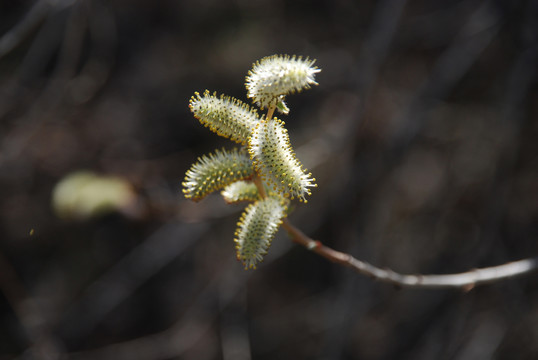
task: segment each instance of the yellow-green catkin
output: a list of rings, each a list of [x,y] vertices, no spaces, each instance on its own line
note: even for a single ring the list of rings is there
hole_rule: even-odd
[[[242,262],[246,269],[255,268],[264,258],[278,229],[287,213],[290,200],[297,198],[306,203],[306,196],[311,194],[311,188],[316,187],[315,180],[303,167],[294,152],[284,122],[276,118],[270,119],[275,110],[287,115],[289,109],[285,102],[287,95],[307,89],[316,84],[315,75],[321,70],[314,65],[315,60],[298,56],[272,55],[257,61],[246,77],[247,96],[261,109],[268,109],[267,118],[259,116],[256,110],[234,98],[205,91],[202,95],[195,93],[190,100],[189,107],[195,117],[206,127],[221,136],[243,145],[242,149],[222,150],[203,156],[187,171],[183,186],[184,197],[197,201],[214,191],[221,190],[221,194],[227,203],[251,202],[240,217],[234,239],[238,260]]]
[[[286,215],[286,205],[277,198],[268,197],[249,205],[243,213],[240,218],[234,241],[236,245],[237,255],[237,259],[242,262],[246,269],[255,269],[258,263],[262,261],[267,252],[273,238]]]
[[[271,120],[262,120],[255,128],[249,142],[249,152],[255,166],[262,179],[272,186],[273,191],[280,192],[292,198],[298,197],[302,201],[306,202],[305,196],[311,194],[310,187],[316,187],[315,179],[311,177],[311,173],[307,173],[296,156],[291,146],[287,131],[284,127],[284,122],[275,118]]]
[[[292,94],[311,87],[311,85],[317,85],[314,75],[322,70],[314,66],[315,60],[305,59],[300,57],[285,55],[273,55],[264,58],[253,64],[253,68],[249,71],[246,80],[247,96],[262,109],[280,105],[276,108],[286,114],[289,110],[284,102],[285,95]]]
[[[183,184],[183,192],[186,198],[196,201],[200,200],[213,191],[219,190],[230,184],[240,180],[251,178],[254,174],[254,168],[249,156],[246,151],[237,149],[227,150],[216,150],[214,153],[200,157],[187,172]]]
[[[220,136],[227,138],[240,144],[245,145],[253,129],[257,124],[259,120],[259,116],[257,112],[248,105],[234,98],[222,95],[218,98],[216,93],[211,94],[207,89],[201,96],[198,92],[190,99],[189,106],[195,117],[205,126]]]

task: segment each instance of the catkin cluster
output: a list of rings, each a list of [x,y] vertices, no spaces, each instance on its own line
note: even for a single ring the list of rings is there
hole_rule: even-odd
[[[197,92],[190,100],[189,105],[191,111],[198,120],[212,131],[243,146],[229,150],[223,149],[202,157],[187,171],[183,186],[183,192],[186,198],[198,201],[210,193],[219,190],[227,203],[250,202],[240,218],[235,235],[237,257],[246,268],[255,268],[267,252],[273,238],[287,212],[289,201],[296,198],[306,203],[306,196],[311,194],[310,188],[316,187],[315,180],[304,168],[296,156],[283,121],[271,117],[275,109],[284,114],[290,111],[285,102],[285,96],[307,89],[316,84],[314,77],[321,70],[314,66],[315,60],[300,57],[284,55],[273,55],[257,61],[246,77],[247,96],[262,110],[268,109],[268,117],[260,117],[257,110],[235,98],[206,91],[201,95]],[[254,179],[259,179],[256,185]]]

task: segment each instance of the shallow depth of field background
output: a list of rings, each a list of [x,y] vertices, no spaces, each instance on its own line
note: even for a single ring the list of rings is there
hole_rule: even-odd
[[[226,205],[217,193],[196,204],[183,199],[180,189],[184,174],[197,157],[216,148],[235,146],[202,127],[189,111],[187,102],[195,91],[214,90],[247,101],[243,80],[253,61],[270,54],[295,54],[317,59],[319,86],[288,98],[291,111],[285,119],[295,151],[319,183],[306,205],[298,203],[289,219],[310,236],[358,258],[403,273],[452,273],[538,255],[538,3],[534,1],[432,1],[160,0],[148,1],[104,0],[0,1],[0,359],[467,359],[538,359],[538,277],[534,275],[465,291],[399,289],[355,274],[292,244],[282,229],[277,235],[266,259],[255,271],[245,271],[236,260],[232,234],[243,207]],[[65,176],[81,169],[126,180],[135,191],[130,209],[85,219],[60,219],[51,209],[52,188]]]

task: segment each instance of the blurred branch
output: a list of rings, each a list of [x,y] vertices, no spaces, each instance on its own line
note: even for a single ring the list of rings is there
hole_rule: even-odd
[[[29,336],[33,333],[27,325],[21,309],[20,310],[20,305],[27,296],[20,280],[15,270],[2,253],[0,253],[0,290],[4,295],[6,299],[17,316],[20,322],[27,331]]]
[[[25,39],[32,31],[36,27],[44,20],[52,6],[50,1],[43,0],[35,3],[24,18],[8,32],[0,38],[0,58],[6,55]]]
[[[499,18],[489,1],[484,1],[468,18],[457,34],[448,48],[438,58],[428,79],[423,83],[413,99],[409,103],[408,107],[396,115],[396,123],[402,124],[395,137],[392,147],[391,154],[405,154],[407,149],[419,133],[425,124],[427,118],[425,114],[433,106],[447,97],[458,83],[476,62],[484,51],[495,39],[501,27]],[[398,160],[401,156],[395,156],[394,160]]]
[[[67,355],[67,359],[80,360],[91,360],[96,359],[109,360],[137,359],[144,360],[161,359],[177,357],[183,353],[199,340],[204,334],[210,330],[213,314],[207,314],[208,310],[201,311],[197,310],[188,313],[185,318],[181,319],[173,326],[161,332],[127,341],[112,344],[101,348],[77,352]]]
[[[204,286],[191,300],[190,305],[183,311],[184,315],[166,330],[152,334],[94,349],[80,351],[67,354],[67,359],[76,360],[91,360],[95,359],[108,360],[115,360],[132,359],[147,360],[171,358],[177,358],[198,342],[205,335],[211,332],[217,315],[213,303],[213,299],[218,296],[220,312],[234,300],[238,293],[244,290],[250,273],[242,271],[238,274],[235,256],[229,256],[217,270],[212,277]]]
[[[27,293],[19,276],[7,258],[0,252],[0,291],[5,297],[15,314],[21,326],[25,333],[28,344],[26,354],[30,358],[38,360],[44,359],[51,360],[59,359],[61,351],[58,343],[56,339],[42,323],[44,322],[44,315],[38,305],[30,297]]]
[[[284,219],[282,226],[288,231],[294,242],[305,247],[323,257],[331,261],[350,268],[361,274],[369,276],[376,280],[385,282],[404,287],[425,288],[461,288],[468,291],[478,285],[496,282],[502,280],[517,277],[538,270],[538,257],[525,259],[497,266],[472,270],[463,273],[439,275],[410,275],[397,273],[389,269],[382,269],[363,261],[356,259],[352,255],[334,250],[308,237],[286,219]]]
[[[187,227],[183,224],[172,223],[164,225],[124,257],[113,267],[89,286],[75,304],[66,312],[65,317],[60,327],[64,332],[66,337],[81,338],[88,335],[106,316],[137,289],[163,268],[179,256],[205,232],[207,227],[202,224],[193,224]]]

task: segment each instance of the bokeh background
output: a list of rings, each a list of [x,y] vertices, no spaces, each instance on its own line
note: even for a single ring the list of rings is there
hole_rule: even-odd
[[[292,244],[281,229],[264,261],[256,271],[245,271],[235,258],[233,232],[243,207],[226,205],[217,193],[196,204],[183,199],[180,185],[185,172],[197,157],[216,148],[234,146],[201,126],[188,110],[188,101],[195,91],[213,90],[247,101],[243,79],[255,60],[270,54],[295,54],[317,59],[319,86],[287,99],[292,112],[284,118],[299,158],[319,183],[306,205],[298,203],[289,219],[311,237],[376,265],[407,273],[451,273],[536,256],[538,249],[538,2],[491,0],[444,1],[165,0],[19,0],[0,3],[0,359],[538,359],[538,277],[534,274],[467,291],[401,289],[357,275]],[[52,205],[55,186],[68,175],[81,171],[121,180],[129,190],[115,211],[76,214],[73,207],[59,213]]]

